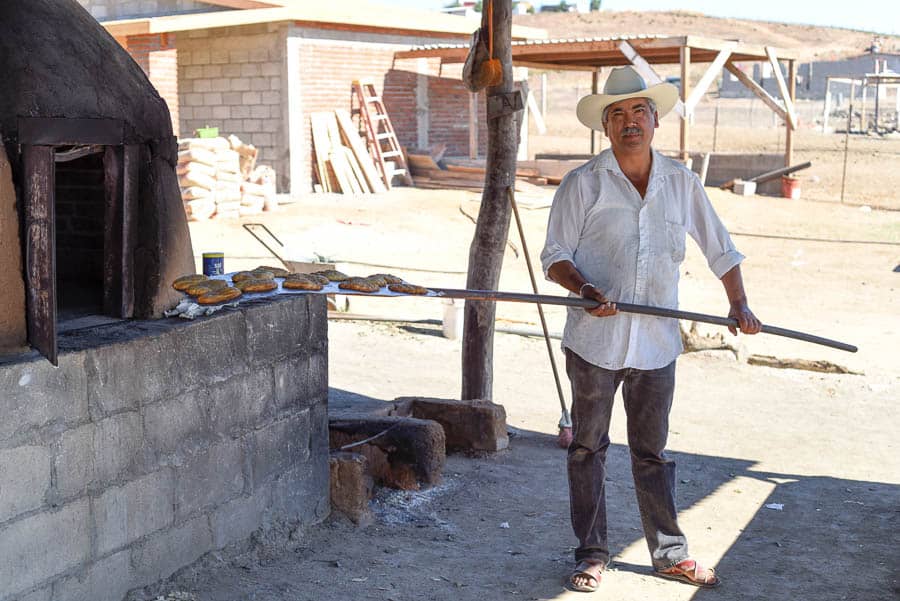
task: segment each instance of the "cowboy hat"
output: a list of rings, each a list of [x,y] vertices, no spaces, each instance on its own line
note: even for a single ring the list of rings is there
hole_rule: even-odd
[[[650,98],[655,102],[660,119],[673,108],[679,98],[679,92],[677,87],[669,83],[662,83],[648,87],[642,77],[630,65],[612,70],[604,86],[603,94],[593,94],[583,97],[577,105],[576,114],[581,123],[592,129],[603,130],[602,115],[605,108],[616,102],[632,98]]]

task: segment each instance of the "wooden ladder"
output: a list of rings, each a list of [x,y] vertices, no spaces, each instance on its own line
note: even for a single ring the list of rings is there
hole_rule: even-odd
[[[401,147],[381,97],[376,94],[374,81],[366,79],[352,81],[351,103],[352,113],[359,114],[361,128],[364,128],[370,152],[386,186],[390,190],[392,177],[399,174],[406,184],[412,187],[413,183],[405,155]],[[393,162],[393,168],[389,168],[386,161]]]

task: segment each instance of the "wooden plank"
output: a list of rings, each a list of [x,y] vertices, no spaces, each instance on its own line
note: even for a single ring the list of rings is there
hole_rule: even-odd
[[[424,155],[420,154],[408,153],[407,156],[410,166],[415,173],[418,170],[440,170],[440,167],[430,155]]]
[[[346,163],[349,167],[359,190],[364,194],[371,194],[372,190],[367,182],[365,173],[364,173],[353,152],[349,147],[342,146],[338,149],[344,152]]]
[[[124,142],[124,121],[117,119],[96,118],[98,119],[70,118],[18,117],[18,143],[23,144],[52,146],[57,145],[118,145]]]
[[[120,146],[106,146],[103,158],[105,207],[104,216],[103,284],[103,315],[121,318],[122,296],[122,270],[124,174],[124,149]]]
[[[791,93],[785,81],[781,71],[780,64],[774,49],[770,46],[766,46],[765,50],[772,68],[786,111],[789,124],[792,129],[796,129],[797,125],[797,119]]]
[[[680,122],[680,159],[686,163],[689,157],[689,150],[690,134],[689,111],[685,105],[690,91],[690,81],[691,49],[689,46],[682,46],[680,50],[680,71],[681,81],[680,90],[681,102],[683,106],[684,114]]]
[[[718,54],[716,58],[709,66],[692,91],[685,104],[687,114],[692,114],[696,106],[707,91],[711,84],[721,71],[725,63],[729,58],[736,43],[732,42],[723,47]]]
[[[736,66],[733,62],[730,61],[725,63],[725,68],[737,78],[742,83],[755,94],[772,110],[784,121],[787,121],[787,115],[785,109],[763,88]]]
[[[653,85],[665,82],[628,41],[623,41],[618,45],[621,52],[631,63],[638,72],[645,80],[648,85]],[[683,101],[679,99],[674,106],[674,110],[684,119],[686,113]]]
[[[468,133],[469,157],[475,160],[478,156],[478,115],[477,102],[478,94],[469,92],[468,117]]]
[[[359,135],[354,126],[349,112],[338,108],[334,112],[343,139],[351,150],[353,155],[363,174],[368,187],[375,193],[387,192],[387,189],[366,147],[366,143]]]
[[[142,146],[137,144],[128,144],[124,146],[123,183],[123,203],[121,283],[122,289],[122,300],[120,316],[124,318],[130,318],[134,316],[135,297],[135,272],[134,261],[138,238],[138,210],[140,194],[140,170]]]
[[[49,146],[24,145],[22,149],[23,175],[25,259],[26,280],[27,334],[29,343],[54,365],[58,365],[56,271],[55,176],[54,150]]]
[[[539,134],[546,134],[547,130],[543,116],[540,111],[534,94],[529,89],[526,100],[526,103],[530,110]]]
[[[785,124],[785,165],[789,166],[793,160],[793,154],[794,140],[793,131],[796,124],[796,119],[793,125]],[[793,109],[795,96],[796,72],[795,60],[790,60],[788,71],[788,90],[790,105]]]
[[[325,120],[325,116],[329,113],[317,112],[312,112],[310,116],[314,150],[316,158],[317,170],[317,174],[325,192],[332,192],[333,188],[329,172],[327,166],[327,162],[331,152],[331,144]]]

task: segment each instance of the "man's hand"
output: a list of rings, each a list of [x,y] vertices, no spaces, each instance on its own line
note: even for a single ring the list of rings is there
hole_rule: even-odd
[[[614,315],[617,313],[616,305],[607,299],[600,290],[596,289],[593,285],[589,284],[583,287],[582,294],[583,298],[592,299],[600,303],[597,307],[590,309],[584,309],[593,316],[602,317]]]
[[[746,302],[736,302],[731,304],[731,308],[727,317],[737,319],[740,331],[745,334],[751,335],[759,332],[762,325],[760,322],[749,308]],[[729,331],[735,336],[738,330],[733,326],[728,326]]]

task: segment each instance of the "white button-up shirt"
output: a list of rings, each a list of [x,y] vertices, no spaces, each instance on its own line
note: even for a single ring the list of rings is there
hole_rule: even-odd
[[[678,305],[679,264],[684,260],[686,233],[697,242],[715,276],[719,278],[743,260],[713,208],[697,176],[678,162],[652,150],[652,167],[644,199],[622,171],[611,149],[607,149],[585,164],[566,175],[557,191],[550,211],[546,242],[541,257],[544,274],[555,263],[568,260],[611,301],[676,309]],[[655,369],[666,366],[683,351],[677,319],[625,313],[596,318],[579,307],[569,307],[562,344],[590,363],[611,370],[626,368]]]

